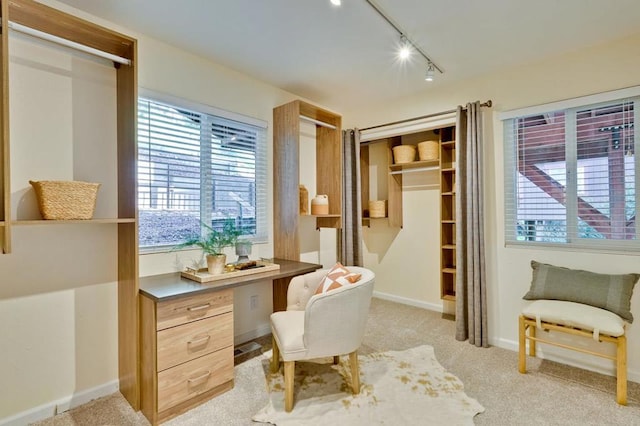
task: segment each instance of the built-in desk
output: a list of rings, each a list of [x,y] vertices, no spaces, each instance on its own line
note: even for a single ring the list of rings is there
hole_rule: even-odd
[[[286,292],[290,278],[320,269],[323,265],[286,260],[274,259],[280,266],[279,270],[227,278],[207,283],[200,283],[181,277],[180,273],[175,273],[144,277],[140,279],[140,333],[141,339],[140,358],[140,409],[150,422],[154,425],[180,414],[201,403],[233,387],[233,341],[233,288],[240,286],[262,282],[273,285],[273,311],[286,310]]]

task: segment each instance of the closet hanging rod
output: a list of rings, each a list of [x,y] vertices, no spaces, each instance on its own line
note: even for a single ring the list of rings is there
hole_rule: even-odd
[[[358,130],[363,131],[370,130],[382,127],[399,124],[412,121],[423,119],[430,118],[452,113],[456,113],[457,109],[450,110],[444,111],[438,113],[434,113],[412,118],[397,121],[383,124],[369,127],[360,129]],[[480,104],[481,107],[492,107],[492,100],[488,100],[488,101]]]
[[[122,64],[131,65],[131,60],[106,52],[72,41],[44,32],[10,21],[8,25],[10,29],[38,38],[58,44],[100,57]]]
[[[299,115],[299,118],[306,121],[331,129],[335,130],[336,126],[308,117],[303,115]]]

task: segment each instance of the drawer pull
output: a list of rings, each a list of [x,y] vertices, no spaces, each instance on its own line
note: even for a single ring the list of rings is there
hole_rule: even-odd
[[[197,306],[189,307],[186,309],[190,312],[196,312],[204,309],[208,309],[211,306],[210,303],[208,303],[201,305]]]
[[[208,378],[211,374],[210,370],[209,372],[208,370],[207,372],[197,377],[193,378],[189,378],[188,381],[189,384],[193,384],[193,383],[201,381]]]
[[[205,337],[195,339],[187,342],[187,345],[201,345],[207,343],[211,337],[210,335],[206,335]]]

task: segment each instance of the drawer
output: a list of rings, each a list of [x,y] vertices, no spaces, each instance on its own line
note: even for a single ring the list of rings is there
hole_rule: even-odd
[[[233,290],[227,289],[228,290],[214,291],[199,295],[181,298],[164,302],[159,302],[157,306],[157,330],[161,330],[194,321],[232,311],[233,305]]]
[[[233,315],[231,311],[223,314],[207,318],[157,332],[157,370],[161,371],[223,348],[233,345]]]
[[[233,379],[234,369],[233,345],[228,347],[158,373],[158,413],[163,411]]]

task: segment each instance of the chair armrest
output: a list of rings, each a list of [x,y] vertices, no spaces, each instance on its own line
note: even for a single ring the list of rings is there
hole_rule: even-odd
[[[329,270],[323,269],[295,277],[290,281],[287,293],[287,310],[304,310],[309,300],[314,294],[322,279],[326,275]]]

